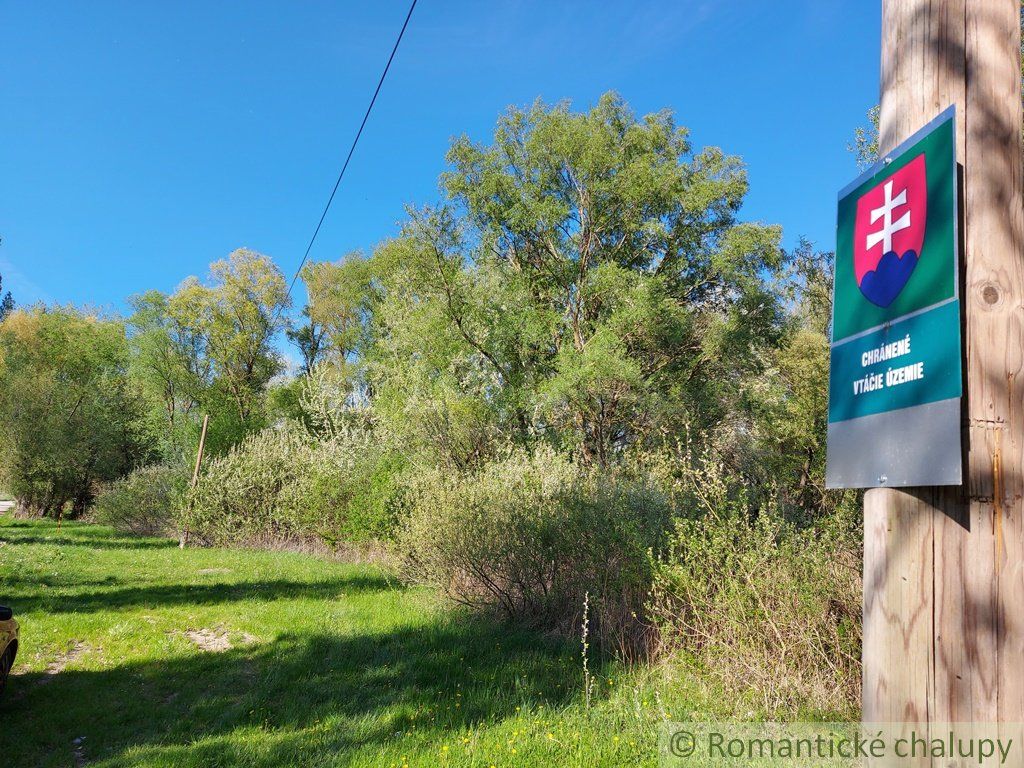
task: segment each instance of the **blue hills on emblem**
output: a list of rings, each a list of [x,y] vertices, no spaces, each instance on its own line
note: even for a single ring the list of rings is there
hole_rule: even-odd
[[[875,269],[865,273],[859,287],[863,295],[874,304],[883,308],[888,307],[903,289],[919,261],[918,254],[913,250],[908,250],[901,257],[894,251],[886,252],[878,263]]]

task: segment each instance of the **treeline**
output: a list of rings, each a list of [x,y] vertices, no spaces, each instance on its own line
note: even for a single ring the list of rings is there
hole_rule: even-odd
[[[292,322],[286,280],[269,258],[243,249],[212,266],[209,282],[189,278],[170,296],[153,291],[134,298],[130,318],[98,317],[60,306],[15,310],[0,326],[0,481],[30,514],[80,514],[93,505],[97,518],[142,532],[175,534],[184,529],[196,543],[347,547],[370,541],[384,544],[403,576],[435,585],[459,603],[545,629],[577,634],[584,617],[595,640],[624,657],[639,658],[682,645],[736,690],[755,691],[766,707],[846,711],[856,692],[859,595],[854,497],[825,492],[823,480],[831,278],[830,257],[806,245],[786,252],[778,227],[740,220],[748,179],[740,159],[714,148],[696,149],[668,111],[637,118],[617,95],[608,94],[588,113],[540,103],[502,115],[490,145],[459,138],[451,146],[439,205],[411,210],[400,234],[372,252],[307,266],[301,274],[310,300]],[[201,415],[210,414],[210,459],[196,489],[187,488]],[[283,332],[296,347],[303,370],[288,373],[274,343]]]
[[[0,447],[1,485],[13,494],[27,513],[46,515],[81,514],[88,508],[101,484],[119,477],[137,467],[157,462],[179,463],[196,450],[196,418],[201,409],[213,415],[212,448],[219,453],[269,422],[268,384],[283,366],[271,342],[282,326],[287,293],[283,276],[268,258],[242,250],[212,265],[210,286],[190,278],[170,297],[153,291],[132,299],[134,313],[126,320],[59,306],[36,306],[11,312],[0,326]]]

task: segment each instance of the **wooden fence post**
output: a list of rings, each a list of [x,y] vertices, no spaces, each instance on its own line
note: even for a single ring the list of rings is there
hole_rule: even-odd
[[[209,418],[209,414],[204,414],[200,438],[194,470],[190,485],[190,490],[194,491],[198,483],[204,451],[207,433]],[[183,528],[179,542],[179,546],[182,550],[186,547],[189,537],[189,530],[186,524]]]

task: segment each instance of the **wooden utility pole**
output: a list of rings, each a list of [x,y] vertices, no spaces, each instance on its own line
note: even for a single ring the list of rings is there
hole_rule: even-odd
[[[1019,0],[883,0],[880,150],[882,156],[952,103],[957,107],[957,155],[963,170],[960,233],[962,253],[966,393],[964,406],[965,484],[962,488],[872,489],[865,496],[863,720],[874,723],[1024,722],[1024,483],[1024,209]]]

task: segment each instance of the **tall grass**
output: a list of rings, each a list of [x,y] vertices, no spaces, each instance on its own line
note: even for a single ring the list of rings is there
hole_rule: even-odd
[[[732,694],[747,698],[758,710],[793,717],[805,712],[830,713],[837,717],[855,716],[860,691],[861,589],[859,530],[847,507],[812,524],[798,524],[778,506],[763,488],[761,502],[754,504],[749,490],[734,480],[722,465],[705,456],[684,466],[675,491],[678,513],[665,553],[655,560],[649,615],[658,624],[664,654],[683,652]]]

